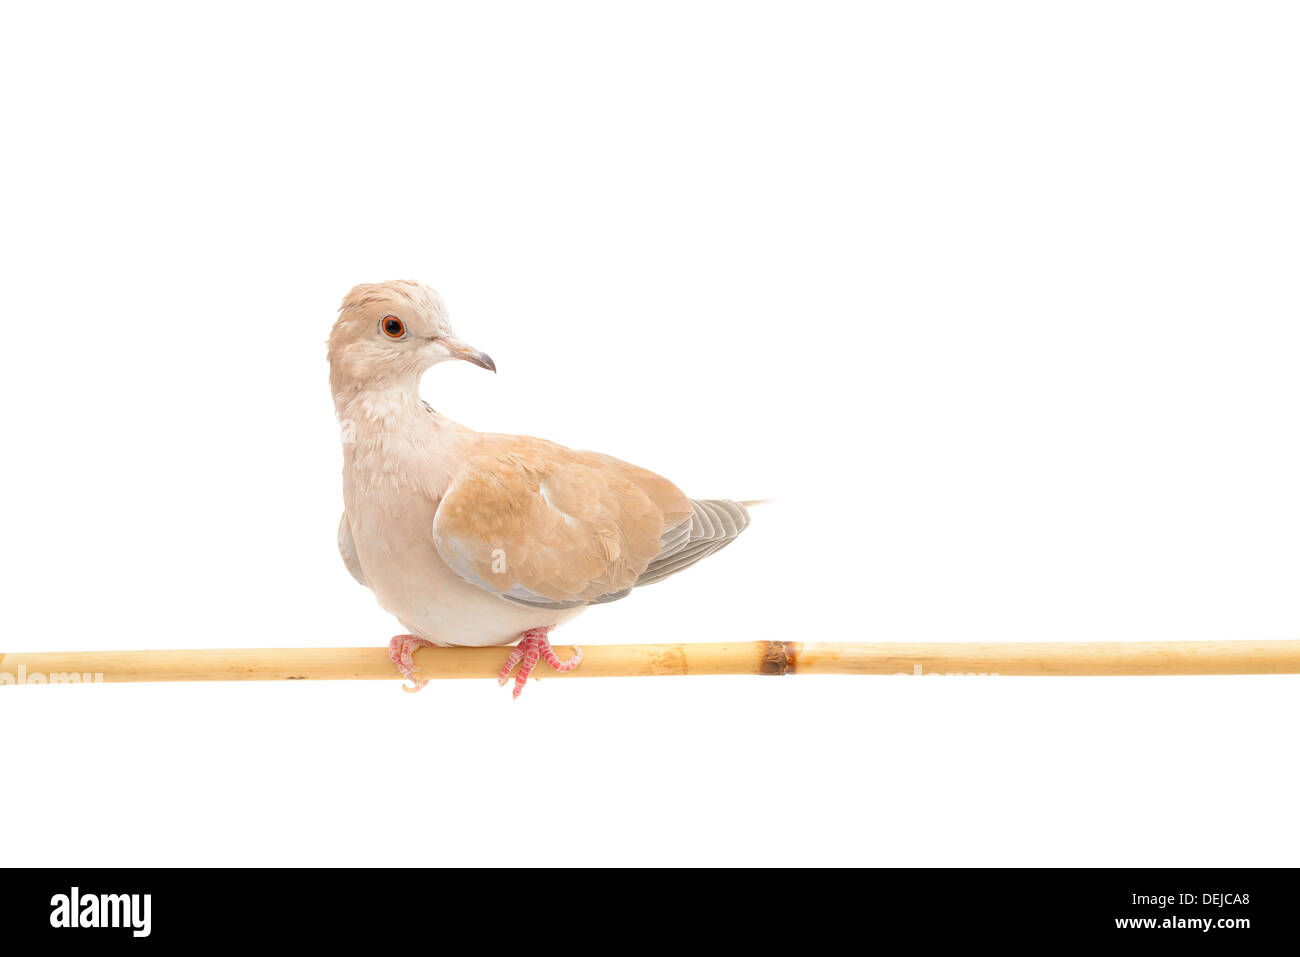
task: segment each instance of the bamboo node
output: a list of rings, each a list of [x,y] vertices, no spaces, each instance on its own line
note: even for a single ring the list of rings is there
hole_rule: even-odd
[[[759,673],[763,675],[771,675],[780,676],[796,673],[799,645],[795,642],[764,641],[762,650]]]

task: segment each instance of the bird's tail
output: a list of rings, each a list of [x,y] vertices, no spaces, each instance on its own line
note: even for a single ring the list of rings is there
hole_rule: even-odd
[[[750,500],[740,501],[739,504],[747,508],[762,505],[773,503],[774,499],[765,499],[763,500]]]

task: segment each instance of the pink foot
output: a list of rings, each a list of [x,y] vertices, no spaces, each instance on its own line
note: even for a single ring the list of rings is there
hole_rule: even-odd
[[[433,647],[435,643],[409,634],[396,636],[391,639],[388,646],[390,658],[397,666],[402,676],[411,681],[411,686],[403,685],[401,690],[409,692],[415,692],[420,690],[428,683],[427,679],[421,680],[414,677],[415,669],[412,658],[412,652],[421,647]]]
[[[520,669],[515,677],[515,685],[512,696],[515,700],[519,697],[528,679],[540,659],[545,659],[554,670],[561,673],[571,671],[579,665],[582,659],[582,649],[575,647],[573,656],[567,661],[561,661],[551,646],[548,639],[549,628],[536,628],[525,632],[516,646],[511,650],[505,664],[498,674],[498,683],[503,686],[508,682],[512,669],[518,664]]]

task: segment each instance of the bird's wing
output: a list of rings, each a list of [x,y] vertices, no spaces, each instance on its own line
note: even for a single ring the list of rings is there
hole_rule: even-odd
[[[749,515],[744,503],[730,500],[692,500],[692,516],[669,531],[665,538],[663,549],[636,581],[637,586],[651,584],[666,578],[706,557],[733,541],[749,524]]]
[[[564,608],[621,598],[637,585],[662,579],[730,541],[748,521],[739,503],[692,502],[667,479],[608,456],[571,450],[542,440],[515,436],[484,436],[441,501],[434,520],[434,542],[443,560],[466,580],[513,603],[531,607]]]
[[[342,515],[338,531],[338,545],[341,556],[348,571],[363,586],[368,586],[358,558],[346,512]]]

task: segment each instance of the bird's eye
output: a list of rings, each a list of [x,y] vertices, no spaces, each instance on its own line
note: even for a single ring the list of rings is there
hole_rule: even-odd
[[[386,336],[392,339],[400,339],[404,337],[406,333],[405,327],[401,320],[394,316],[386,316],[381,322],[381,329]]]

